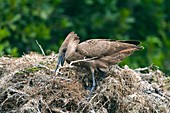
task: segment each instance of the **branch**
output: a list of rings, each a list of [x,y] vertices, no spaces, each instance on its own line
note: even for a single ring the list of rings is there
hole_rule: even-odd
[[[45,56],[46,56],[43,50],[41,45],[39,44],[37,40],[36,41],[36,42],[40,49],[44,57]]]
[[[70,66],[74,63],[85,61],[88,61],[93,60],[99,57],[93,57],[91,58],[87,58],[86,60],[86,58],[79,60],[71,61],[70,65],[69,63]]]

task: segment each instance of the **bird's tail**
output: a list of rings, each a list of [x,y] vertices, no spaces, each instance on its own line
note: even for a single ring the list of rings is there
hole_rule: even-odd
[[[137,45],[141,44],[141,42],[136,40],[119,40],[119,42],[126,43],[130,44]]]
[[[138,50],[143,49],[145,48],[142,46],[136,46],[136,47]]]

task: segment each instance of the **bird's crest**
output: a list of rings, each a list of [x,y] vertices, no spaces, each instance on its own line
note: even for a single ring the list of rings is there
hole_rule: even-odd
[[[79,40],[79,37],[77,36],[78,35],[73,32],[70,32],[65,39],[61,46],[61,47],[66,46],[66,48],[69,44],[70,43],[71,43],[76,40]]]
[[[65,56],[65,58],[68,58],[69,57],[76,51],[78,43],[80,42],[79,37],[77,36],[78,35],[73,32],[72,32],[68,34],[62,45],[62,46],[65,45],[67,49]]]

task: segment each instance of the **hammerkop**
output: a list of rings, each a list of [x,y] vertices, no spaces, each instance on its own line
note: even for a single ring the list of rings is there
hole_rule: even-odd
[[[74,65],[87,68],[91,70],[93,84],[92,85],[89,96],[90,97],[96,85],[95,80],[94,73],[97,71],[102,72],[106,72],[106,70],[110,67],[108,66],[114,65],[121,61],[125,58],[130,55],[136,50],[142,49],[144,47],[138,46],[141,43],[138,41],[120,41],[109,39],[92,39],[79,43],[80,41],[78,36],[74,32],[70,32],[62,44],[59,50],[59,54],[56,68],[55,72],[56,72],[60,64],[62,67],[65,61],[68,63],[76,61],[79,61],[72,64]]]

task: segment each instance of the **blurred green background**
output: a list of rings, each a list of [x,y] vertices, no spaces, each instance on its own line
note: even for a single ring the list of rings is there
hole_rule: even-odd
[[[170,0],[0,0],[0,56],[5,55],[20,56],[31,51],[35,51],[41,53],[40,49],[37,44],[35,40],[37,40],[47,54],[50,54],[52,50],[57,53],[60,46],[62,42],[66,36],[69,32],[74,31],[80,36],[81,41],[92,38],[107,38],[123,40],[140,40],[145,48],[144,50],[135,52],[136,53],[129,57],[120,64],[122,65],[126,64],[134,68],[139,67],[143,67],[148,66],[152,64],[158,65],[165,73],[170,73],[170,9]]]

